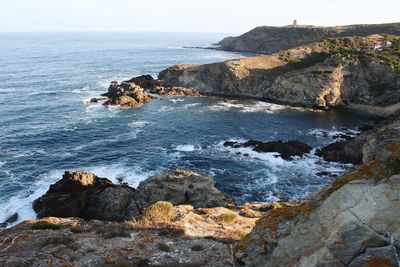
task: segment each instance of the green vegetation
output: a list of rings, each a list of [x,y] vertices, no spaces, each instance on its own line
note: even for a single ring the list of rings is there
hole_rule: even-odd
[[[325,74],[329,74],[333,73],[333,70],[329,68],[321,68],[317,67],[314,71],[311,72],[314,74],[320,75]]]
[[[36,230],[48,230],[46,229],[54,230],[58,230],[62,228],[58,225],[44,221],[40,221],[31,225],[31,229]]]
[[[168,245],[162,242],[160,242],[159,244],[158,242],[158,247],[161,251],[166,252],[170,252],[173,250]]]
[[[230,223],[237,219],[237,214],[233,213],[223,213],[219,215],[215,218],[215,222],[216,221],[220,223]]]
[[[400,68],[400,40],[397,39],[392,41],[392,46],[382,51],[378,51],[368,52],[364,55],[374,58],[379,59],[382,63],[387,65],[393,68]]]
[[[300,59],[300,58],[295,57],[289,53],[285,53],[280,55],[279,58],[280,59],[288,63],[288,65],[296,69],[301,69],[305,68],[321,63],[329,57],[330,57],[330,53],[321,52],[323,53],[313,53],[308,56],[308,57]]]
[[[170,222],[173,218],[173,206],[170,202],[162,201],[158,201],[145,209],[142,218],[142,220],[150,222]]]
[[[390,174],[391,175],[395,175],[400,174],[400,152],[396,152],[395,154],[394,152],[387,162],[387,169],[389,170]]]

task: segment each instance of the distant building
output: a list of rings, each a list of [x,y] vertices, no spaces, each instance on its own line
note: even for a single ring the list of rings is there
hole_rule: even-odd
[[[377,52],[383,51],[383,50],[391,47],[392,46],[392,42],[385,40],[383,41],[375,42],[374,44],[366,47],[362,50],[369,51],[379,51]]]
[[[298,23],[296,19],[293,21],[293,25],[291,26],[296,27],[298,26]]]

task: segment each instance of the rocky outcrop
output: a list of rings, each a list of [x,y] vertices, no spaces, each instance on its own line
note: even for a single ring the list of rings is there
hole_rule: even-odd
[[[168,201],[175,205],[184,204],[190,204],[196,208],[203,207],[207,207],[226,206],[233,203],[232,199],[220,191],[215,187],[213,179],[210,177],[204,176],[191,172],[180,170],[173,171],[170,171],[158,176],[152,176],[140,183],[136,192],[136,199],[140,208],[143,208],[155,202],[162,200]]]
[[[181,204],[190,204],[197,208],[206,207],[226,206],[233,203],[231,199],[214,186],[213,178],[181,170],[173,170],[157,176],[153,176],[140,183],[137,190],[125,185],[116,185],[107,179],[98,177],[91,173],[79,172],[65,172],[62,179],[51,186],[46,194],[34,201],[33,207],[39,218],[48,217],[79,217],[88,220],[93,219],[111,221],[122,221],[140,217],[144,209],[150,205],[158,201],[168,201],[176,205]]]
[[[230,60],[224,62],[201,65],[177,65],[160,72],[159,79],[165,84],[193,88],[201,93],[208,94],[232,96],[241,96],[294,105],[320,108],[340,106],[356,107],[356,105],[368,106],[393,107],[387,112],[395,113],[400,107],[395,105],[400,101],[399,89],[400,85],[400,59],[397,52],[400,41],[394,36],[393,46],[384,52],[364,51],[376,42],[382,41],[385,37],[377,35],[367,37],[349,37],[338,39],[331,39],[320,42],[294,48],[269,55]]]
[[[397,215],[400,211],[399,191],[400,187],[400,122],[396,121],[374,130],[374,134],[368,134],[367,142],[364,146],[363,155],[366,163],[355,170],[336,179],[331,186],[324,190],[312,200],[296,203],[276,203],[271,210],[257,222],[253,231],[235,246],[235,254],[239,262],[251,266],[397,266],[399,261],[400,219]]]
[[[353,164],[358,165],[363,163],[363,147],[366,142],[367,134],[348,140],[344,140],[333,143],[326,146],[320,149],[317,149],[315,154],[319,156],[324,158],[324,160],[329,161],[345,163],[349,163]]]
[[[119,185],[115,185],[109,180],[104,178],[100,178],[91,173],[81,172],[65,172],[62,179],[51,186],[46,194],[34,201],[33,207],[39,218],[48,217],[79,217],[88,220],[94,219],[120,221],[124,220],[138,213],[134,206],[129,206],[134,196],[134,189],[127,186]]]
[[[233,141],[228,141],[223,144],[226,147],[231,147],[235,148],[244,147],[244,148],[251,147],[254,151],[259,152],[277,152],[283,159],[287,160],[291,160],[293,156],[301,156],[311,151],[312,147],[302,142],[298,141],[285,141],[287,142],[280,141],[276,141],[264,142],[256,140],[251,140],[244,143],[237,142]]]
[[[109,88],[108,87],[108,92],[102,95],[110,98],[103,105],[109,106],[115,105],[117,106],[134,108],[139,107],[144,104],[149,102],[152,98],[143,88],[133,82],[129,83],[124,82],[120,84],[116,82],[112,82]]]
[[[353,36],[366,36],[374,34],[385,34],[400,35],[400,23],[393,23],[389,24],[355,25],[330,27],[324,27],[301,25],[294,27],[290,26],[280,27],[276,27],[266,26],[258,27],[238,37],[228,37],[219,42],[217,49],[229,51],[246,52],[264,54],[269,54],[295,47],[323,40],[327,38]]]
[[[231,247],[232,243],[241,239],[250,232],[258,218],[262,216],[270,206],[262,203],[252,203],[244,206],[227,208],[222,207],[197,209],[187,205],[173,207],[173,217],[171,222],[158,223],[139,221],[134,221],[115,223],[94,220],[88,221],[77,218],[48,218],[24,222],[12,228],[0,232],[0,266],[8,267],[21,266],[84,266],[90,267],[105,266],[226,266],[234,266],[234,260]]]

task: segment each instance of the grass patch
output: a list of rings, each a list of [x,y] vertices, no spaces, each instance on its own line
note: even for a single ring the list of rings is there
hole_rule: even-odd
[[[171,222],[174,216],[173,211],[173,206],[170,202],[162,201],[158,201],[145,209],[142,218],[142,220],[150,222]]]
[[[54,230],[58,230],[62,228],[58,225],[44,221],[40,221],[31,225],[31,229],[36,230],[49,230],[47,229]]]
[[[217,222],[222,223],[231,223],[236,220],[237,216],[237,214],[233,213],[223,213],[219,215],[215,218],[216,223]]]

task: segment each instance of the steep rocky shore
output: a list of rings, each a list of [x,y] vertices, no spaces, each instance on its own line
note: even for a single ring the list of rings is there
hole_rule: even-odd
[[[176,65],[161,72],[159,76],[163,83],[178,86],[191,87],[203,94],[209,94],[250,97],[275,102],[299,106],[316,107],[320,108],[342,106],[367,110],[369,106],[387,113],[392,113],[398,110],[397,104],[400,100],[399,88],[400,66],[400,60],[399,56],[400,46],[399,37],[391,36],[372,35],[368,37],[351,37],[330,39],[278,52],[270,55],[251,57],[204,65]],[[372,45],[391,39],[390,46],[381,51],[368,50]],[[391,108],[385,110],[385,106]]]
[[[0,266],[7,266],[187,266],[362,266],[397,266],[399,261],[400,223],[398,215],[400,211],[400,121],[398,116],[346,142],[356,142],[361,150],[362,163],[351,172],[337,178],[332,185],[311,196],[311,200],[296,202],[252,203],[241,206],[234,205],[229,198],[214,187],[212,178],[181,170],[170,171],[143,181],[136,190],[124,185],[114,185],[108,180],[89,173],[66,172],[62,180],[51,186],[48,192],[36,201],[34,206],[40,217],[56,215],[60,218],[49,217],[25,222],[0,232]]]

